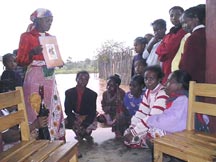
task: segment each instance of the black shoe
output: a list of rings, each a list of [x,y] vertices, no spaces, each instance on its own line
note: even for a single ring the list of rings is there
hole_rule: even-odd
[[[87,141],[88,142],[92,143],[93,141],[93,137],[91,135],[87,135],[84,137]]]
[[[80,153],[79,152],[77,157],[78,159],[82,158],[82,154]]]
[[[151,149],[152,152],[154,148],[152,147],[154,146],[152,140],[147,138],[146,141],[147,146]]]
[[[106,119],[103,115],[99,115],[97,118],[97,121],[100,123],[106,123]]]

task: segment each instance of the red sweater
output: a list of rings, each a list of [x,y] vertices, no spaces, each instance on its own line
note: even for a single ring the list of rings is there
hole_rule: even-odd
[[[205,78],[206,62],[206,39],[205,28],[201,28],[196,30],[195,30],[187,40],[186,40],[184,48],[184,52],[180,62],[179,68],[184,70],[188,72],[191,76],[193,81],[201,82],[201,83],[205,82]]]
[[[31,50],[36,47],[40,45],[39,40],[40,39],[38,39],[40,35],[39,32],[34,29],[35,30],[31,30],[33,31],[23,33],[20,38],[19,46],[17,55],[17,59],[16,60],[19,65],[29,65],[32,61],[33,60],[44,60],[43,54],[34,55],[31,61],[29,58],[29,54],[30,50]],[[50,34],[46,33],[46,36]]]
[[[156,51],[159,57],[159,59],[162,63],[162,69],[165,75],[163,79],[163,83],[165,83],[166,82],[168,77],[171,72],[171,65],[172,61],[176,54],[179,48],[180,43],[182,38],[183,38],[186,33],[182,28],[180,28],[175,32],[171,32],[164,36],[164,37],[161,43],[158,47]]]

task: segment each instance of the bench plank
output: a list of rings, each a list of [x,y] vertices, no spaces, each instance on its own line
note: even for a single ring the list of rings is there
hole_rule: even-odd
[[[77,162],[78,160],[77,156],[78,152],[78,142],[74,142],[76,141],[72,142],[68,142],[63,145],[62,145],[58,148],[51,154],[50,155],[46,160],[43,161],[45,162],[63,162],[67,161],[72,162]]]
[[[0,153],[0,159],[3,161],[7,161],[4,159],[11,157],[12,156],[19,151],[23,149],[23,148],[28,146],[29,145],[35,141],[33,140],[29,141],[24,141],[17,144],[13,146],[13,147],[6,151]]]
[[[18,104],[22,102],[22,96],[20,95],[20,91],[18,90],[16,90],[12,92],[10,91],[11,92],[0,93],[0,109],[4,109],[4,108],[13,106]]]
[[[28,145],[22,149],[20,149],[14,154],[8,158],[6,158],[7,162],[22,162],[31,155],[41,148],[45,145],[47,145],[49,141],[47,140],[35,140],[34,142]]]
[[[23,110],[21,110],[15,113],[10,114],[6,116],[1,117],[0,120],[1,125],[0,129],[0,133],[1,132],[8,129],[9,128],[16,126],[18,124],[19,124],[25,120],[24,116],[23,115]]]
[[[196,141],[190,140],[190,139],[179,136],[174,135],[170,135],[160,139],[155,140],[161,143],[161,144],[166,145],[173,148],[174,149],[179,149],[181,152],[189,154],[202,158],[208,159],[209,155],[216,155],[216,150],[214,148],[216,147],[212,147],[207,144],[209,143],[204,144]],[[170,142],[171,141],[173,142]]]
[[[37,152],[30,156],[26,159],[25,158],[25,162],[37,161],[41,161],[47,158],[49,155],[50,154],[59,147],[63,144],[64,144],[64,141],[57,140],[59,141],[52,141],[48,143],[38,150]]]

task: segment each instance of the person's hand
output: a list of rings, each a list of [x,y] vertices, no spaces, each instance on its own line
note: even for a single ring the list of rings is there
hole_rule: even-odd
[[[159,38],[156,34],[151,42],[153,44],[155,44],[161,40],[160,38],[159,40]]]
[[[44,117],[38,117],[36,120],[35,124],[35,128],[39,128],[46,127],[48,124],[48,117],[46,116],[42,116]]]
[[[32,132],[31,130],[30,137],[31,140],[39,138],[38,137],[38,131],[37,130],[33,130]]]
[[[124,135],[124,141],[128,142],[128,143],[132,141],[133,137],[133,135],[130,131],[128,134]]]

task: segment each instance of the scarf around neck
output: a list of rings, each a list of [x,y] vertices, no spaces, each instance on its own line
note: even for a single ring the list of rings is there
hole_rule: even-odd
[[[173,101],[180,96],[187,96],[188,98],[188,91],[186,90],[181,90],[177,91],[171,94],[167,100],[166,101],[166,108],[169,109],[172,105]]]

